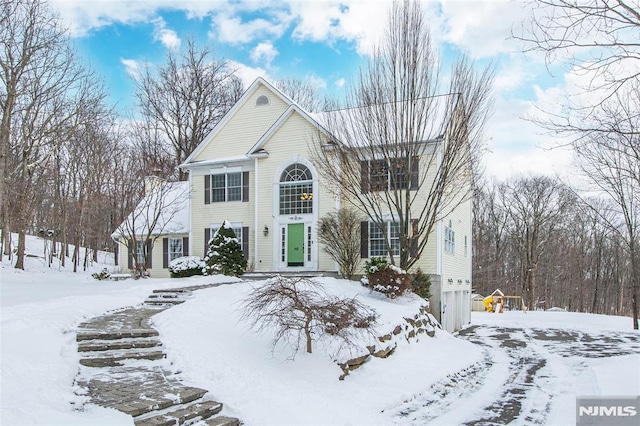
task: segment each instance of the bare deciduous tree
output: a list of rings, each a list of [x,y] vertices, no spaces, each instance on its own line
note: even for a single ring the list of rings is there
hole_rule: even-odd
[[[383,40],[357,82],[347,94],[346,108],[321,114],[319,118],[323,126],[333,137],[329,142],[319,136],[314,155],[320,172],[330,182],[336,182],[337,195],[346,195],[383,234],[387,234],[387,223],[390,214],[398,229],[400,247],[393,247],[387,240],[387,250],[392,262],[407,270],[419,259],[438,220],[448,214],[471,195],[473,170],[483,148],[485,123],[489,115],[493,74],[490,66],[477,74],[472,64],[463,58],[453,64],[448,88],[443,87],[440,60],[432,44],[423,13],[418,2],[404,1],[393,4]]]
[[[321,218],[318,224],[318,237],[323,246],[324,251],[339,265],[339,271],[341,275],[348,279],[353,279],[361,261],[360,256],[360,227],[361,217],[355,210],[347,208],[342,208],[336,212],[332,212]]]
[[[288,96],[295,102],[304,109],[309,112],[317,112],[322,110],[325,104],[319,97],[316,87],[299,79],[290,77],[288,78],[280,79],[274,82],[274,86],[280,90]]]
[[[225,61],[215,59],[209,47],[198,48],[192,39],[187,42],[186,51],[181,54],[172,51],[168,51],[166,64],[155,69],[147,68],[136,82],[137,88],[136,94],[142,114],[146,117],[146,123],[154,123],[154,131],[160,129],[162,134],[154,134],[153,138],[160,137],[162,143],[168,144],[174,152],[174,159],[177,165],[181,164],[236,102],[242,94],[242,84]],[[178,170],[180,180],[186,179],[186,174]]]
[[[591,186],[610,201],[611,211],[603,210],[600,205],[594,205],[594,212],[600,215],[619,236],[623,242],[629,256],[630,278],[633,284],[631,297],[632,301],[633,327],[638,330],[638,298],[640,286],[640,222],[640,133],[638,129],[640,125],[639,113],[640,91],[636,82],[636,90],[625,95],[619,91],[612,100],[604,103],[597,118],[599,123],[598,128],[605,130],[590,133],[576,141],[576,152],[579,166],[583,174],[589,181]]]
[[[282,340],[292,346],[294,357],[304,340],[307,353],[312,353],[312,343],[325,335],[339,337],[346,345],[353,345],[358,338],[364,336],[371,336],[371,327],[377,319],[377,313],[355,299],[344,299],[329,295],[320,284],[304,278],[285,278],[280,276],[272,279],[266,284],[254,288],[242,303],[242,318],[258,331],[274,332],[273,348]]]
[[[1,2],[3,23],[0,27],[0,38],[2,45],[0,52],[0,76],[4,89],[0,98],[2,114],[2,128],[0,132],[2,188],[0,197],[2,204],[3,236],[8,239],[11,229],[19,233],[15,268],[24,268],[24,245],[25,233],[32,224],[35,202],[41,199],[41,189],[47,182],[42,172],[53,155],[83,121],[96,119],[87,113],[93,105],[102,101],[103,93],[97,80],[85,69],[81,67],[57,18],[42,0],[18,0]]]
[[[533,121],[555,134],[570,138],[583,174],[604,197],[612,200],[616,211],[613,221],[607,214],[602,217],[623,241],[629,256],[629,274],[632,285],[633,327],[639,328],[637,300],[640,284],[640,261],[638,257],[638,200],[640,152],[640,144],[638,140],[640,87],[640,43],[637,36],[640,26],[640,6],[637,1],[565,0],[536,0],[530,3],[535,6],[532,19],[515,37],[525,42],[525,49],[544,52],[548,63],[563,63],[582,78],[582,93],[567,93],[561,110],[551,112]],[[598,203],[593,209],[596,213],[600,212]]]
[[[640,6],[636,0],[627,1],[619,0],[610,1],[594,0],[534,0],[529,3],[532,18],[513,36],[525,42],[525,51],[539,51],[544,53],[548,65],[563,63],[580,74],[589,77],[587,85],[584,89],[588,91],[604,89],[604,99],[612,95],[629,82],[637,81],[640,74],[640,45],[637,34],[640,29]]]
[[[520,260],[522,287],[522,293],[526,298],[529,309],[535,309],[537,301],[536,277],[541,258],[553,240],[556,231],[559,227],[560,220],[572,202],[567,189],[558,181],[547,177],[538,176],[518,178],[501,186],[502,204],[511,218],[516,239],[516,246],[520,256]]]

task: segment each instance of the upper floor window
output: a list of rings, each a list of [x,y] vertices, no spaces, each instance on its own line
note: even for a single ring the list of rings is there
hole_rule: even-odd
[[[281,215],[298,214],[308,214],[313,212],[313,185],[311,172],[306,166],[296,163],[287,167],[283,172],[280,179],[279,198],[279,210]]]
[[[261,106],[270,104],[269,103],[269,99],[267,96],[263,95],[262,95],[258,97],[256,101],[256,106]]]
[[[209,175],[205,175],[205,204],[230,201],[249,201],[249,177],[248,172],[234,172],[232,173],[224,173]]]
[[[456,253],[455,252],[455,233],[453,229],[452,228],[452,222],[453,221],[449,220],[449,224],[445,228],[444,232],[445,246],[445,252],[452,254]]]
[[[418,190],[419,172],[419,157],[411,157],[410,159],[398,158],[385,159],[361,161],[361,189],[363,193],[371,191],[389,191],[407,189]]]

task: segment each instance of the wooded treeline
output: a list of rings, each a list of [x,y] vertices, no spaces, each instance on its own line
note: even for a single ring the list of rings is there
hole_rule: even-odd
[[[532,175],[512,178],[502,182],[482,182],[476,189],[474,196],[474,250],[473,283],[474,291],[486,296],[499,288],[506,294],[522,296],[529,308],[543,309],[559,307],[573,311],[630,316],[633,285],[631,263],[627,242],[616,227],[624,227],[624,221],[617,217],[615,207],[601,199],[582,199],[556,178]]]
[[[97,256],[97,250],[113,251],[117,249],[110,236],[144,195],[144,178],[153,175],[169,180],[182,180],[186,178],[177,167],[231,107],[242,93],[242,85],[225,61],[218,61],[208,47],[200,47],[190,40],[181,52],[170,51],[162,65],[146,67],[135,79],[137,105],[127,118],[115,112],[102,81],[76,54],[67,32],[56,15],[43,0],[0,0],[0,78],[1,82],[0,199],[2,206],[2,255],[14,259],[16,268],[24,268],[25,234],[40,235],[61,244],[57,254],[63,264],[70,255],[75,269]],[[68,244],[75,245],[76,252],[68,253]],[[83,253],[76,251],[80,245],[88,249]],[[50,265],[55,250],[48,251]],[[18,235],[18,241],[11,241],[12,232]]]

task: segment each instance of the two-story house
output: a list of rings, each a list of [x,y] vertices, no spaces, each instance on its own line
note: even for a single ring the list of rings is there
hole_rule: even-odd
[[[338,271],[337,265],[324,251],[318,241],[317,226],[319,218],[336,210],[347,201],[334,190],[335,182],[329,182],[319,173],[318,165],[314,164],[313,145],[324,132],[317,115],[312,116],[265,80],[259,78],[252,84],[229,112],[180,166],[189,173],[190,199],[188,253],[204,256],[208,242],[225,219],[230,221],[242,246],[250,267],[257,272],[292,271]],[[470,321],[471,271],[471,201],[465,199],[448,215],[439,219],[417,264],[432,280],[431,310],[447,330],[457,329]],[[386,255],[380,240],[397,238],[391,222],[387,233],[363,226],[364,241],[362,251],[362,258]],[[152,276],[163,275],[152,270]]]

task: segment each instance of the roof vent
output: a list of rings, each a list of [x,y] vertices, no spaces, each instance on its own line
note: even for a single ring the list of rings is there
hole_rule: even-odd
[[[267,96],[263,95],[262,95],[258,97],[256,101],[256,106],[261,106],[270,104],[269,103],[269,99]]]

